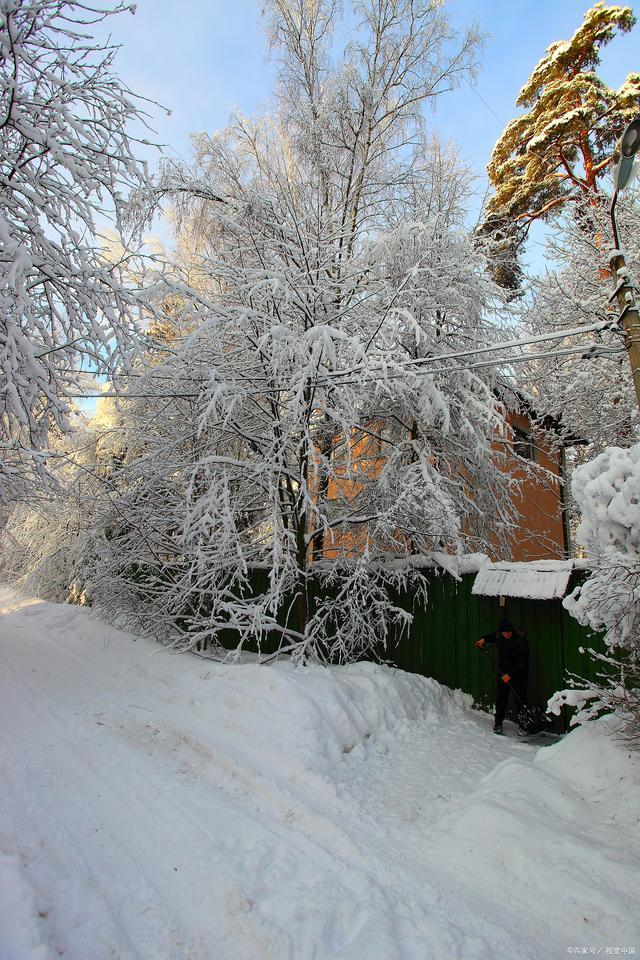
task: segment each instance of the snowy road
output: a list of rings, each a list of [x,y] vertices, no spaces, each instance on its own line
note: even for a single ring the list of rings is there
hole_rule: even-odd
[[[577,751],[541,758],[530,745],[490,734],[490,718],[470,711],[463,700],[428,680],[366,664],[337,670],[221,665],[168,652],[99,623],[83,609],[20,601],[3,590],[0,605],[0,960],[265,960],[431,960],[567,956],[568,946],[640,946],[635,902],[640,848],[638,766],[604,736],[576,737]],[[601,757],[605,781],[571,774],[574,753],[575,767],[593,773],[593,756]]]

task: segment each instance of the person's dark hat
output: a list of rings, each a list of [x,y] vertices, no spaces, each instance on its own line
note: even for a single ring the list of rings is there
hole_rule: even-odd
[[[507,619],[502,619],[499,624],[498,633],[515,632],[513,624]]]

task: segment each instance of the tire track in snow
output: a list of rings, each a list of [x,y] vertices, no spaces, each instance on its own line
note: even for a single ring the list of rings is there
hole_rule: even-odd
[[[93,737],[88,752],[81,740],[68,740],[69,720],[49,703],[43,706],[33,685],[22,680],[2,707],[26,735],[17,737],[23,755],[32,759],[31,779],[35,782],[43,766],[57,765],[72,776],[72,783],[48,788],[48,797],[39,796],[40,807],[46,810],[45,819],[57,819],[69,840],[73,840],[88,875],[97,870],[107,889],[110,876],[129,877],[128,890],[133,891],[132,926],[136,925],[135,917],[149,912],[153,902],[163,902],[150,928],[174,927],[161,914],[172,915],[175,887],[172,863],[180,863],[184,876],[197,864],[202,875],[190,883],[180,902],[180,915],[188,920],[189,929],[198,930],[200,889],[216,888],[216,878],[212,874],[212,862],[221,857],[219,838],[206,827],[213,813],[221,816],[220,803],[216,809],[210,794],[200,798],[201,817],[194,816],[177,796],[180,787],[173,782],[168,790],[162,776],[151,776],[147,764],[134,772],[132,780],[124,785],[117,769],[119,746],[111,763],[103,763],[99,757],[100,739]],[[140,956],[144,960],[157,956],[159,960],[181,956],[193,960],[197,957],[223,957],[222,944],[203,946],[190,943],[185,952],[177,952],[174,940],[190,941],[184,931],[150,953],[150,942],[143,938]],[[163,838],[148,832],[155,819],[156,825],[190,820],[194,827],[191,838],[181,835],[179,844],[173,844],[170,829]],[[259,938],[250,930],[248,940],[260,941],[256,953],[248,941],[247,956],[270,957],[273,931],[259,932]],[[78,848],[77,839],[82,834],[84,843],[91,838],[94,823],[98,823],[103,833],[112,828],[107,842],[89,843],[91,864]],[[147,864],[155,864],[156,874],[165,873],[172,881],[170,893],[163,884],[149,884]],[[92,796],[92,813],[90,818],[74,799],[75,787],[81,796]],[[47,729],[47,739],[53,742],[38,749],[32,731]],[[242,894],[227,875],[227,883],[232,899],[242,904]],[[113,800],[126,812],[126,819],[113,818]],[[165,840],[167,847],[166,855],[159,860],[159,845]],[[117,832],[126,821],[128,834],[123,837]],[[224,902],[217,907],[222,914],[228,912]],[[113,745],[107,740],[105,746],[113,752]],[[143,897],[136,894],[138,889],[146,890]],[[210,849],[202,849],[208,837]],[[65,674],[64,661],[57,662]],[[231,872],[226,864],[222,874]],[[187,798],[193,800],[193,787]],[[219,927],[225,928],[223,915]]]

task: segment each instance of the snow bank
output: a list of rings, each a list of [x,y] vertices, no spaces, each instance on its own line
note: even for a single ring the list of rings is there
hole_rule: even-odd
[[[217,666],[214,672],[224,688],[212,682],[200,683],[191,699],[195,731],[202,738],[200,718],[214,709],[220,722],[233,733],[236,745],[263,755],[265,750],[277,752],[274,758],[281,773],[283,761],[292,772],[300,767],[330,778],[332,769],[342,756],[409,721],[429,719],[433,724],[446,720],[459,712],[462,704],[471,705],[471,696],[449,690],[433,680],[368,662],[333,668],[320,666],[296,667],[285,661],[265,667],[255,664]]]
[[[499,902],[486,906],[490,912],[519,917],[520,924],[534,927],[541,916],[550,933],[561,937],[572,931],[566,946],[581,945],[597,948],[614,945],[638,947],[639,927],[637,914],[638,858],[640,854],[640,766],[637,758],[615,736],[618,722],[609,716],[573,732],[556,745],[539,750],[534,765],[513,758],[500,764],[467,799],[457,804],[440,822],[440,833],[432,845],[435,852],[472,879],[480,896]]]
[[[287,660],[260,666],[250,654],[247,662],[229,663],[172,653],[148,640],[104,625],[87,608],[29,600],[13,601],[2,609],[3,597],[14,598],[13,591],[0,592],[0,613],[13,613],[17,622],[63,634],[86,656],[94,658],[101,670],[116,678],[152,676],[158,688],[148,690],[152,699],[162,698],[163,717],[201,740],[219,746],[221,741],[233,739],[233,748],[252,752],[264,764],[269,753],[275,751],[274,763],[286,762],[329,777],[332,766],[354,747],[404,724],[427,718],[430,724],[448,720],[473,703],[471,695],[451,690],[431,679],[367,661],[340,667],[294,666]]]
[[[468,709],[470,698],[424,678],[368,662],[340,668],[220,663],[169,651],[98,622],[87,609],[35,602],[18,603],[0,590],[0,959],[12,960],[231,960],[486,960],[517,956],[529,960],[560,955],[576,942],[637,943],[640,937],[630,893],[638,888],[638,787],[636,769],[603,723],[579,731],[539,754],[516,738],[492,736],[490,717]]]
[[[439,936],[442,924],[427,916],[417,933],[411,910],[396,893],[407,869],[395,868],[395,879],[381,863],[377,836],[385,832],[384,824],[371,823],[345,799],[351,763],[366,765],[369,755],[386,755],[399,731],[417,726],[426,738],[449,726],[471,699],[429,680],[369,662],[338,668],[220,663],[177,654],[102,624],[83,608],[36,602],[15,602],[7,592],[0,599],[0,657],[11,666],[0,672],[0,727],[7,736],[0,744],[0,822],[12,825],[0,847],[7,883],[0,887],[0,912],[5,924],[2,960],[50,960],[42,942],[71,960],[235,960],[361,960],[385,960],[400,953],[413,938],[424,954],[425,935]]]

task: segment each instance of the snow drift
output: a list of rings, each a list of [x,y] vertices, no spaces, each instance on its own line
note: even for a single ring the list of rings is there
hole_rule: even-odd
[[[640,932],[628,893],[638,887],[637,765],[613,741],[606,723],[571,735],[559,747],[536,752],[518,739],[493,737],[490,718],[469,709],[470,699],[425,678],[365,662],[341,668],[219,663],[169,651],[102,624],[87,609],[17,600],[6,590],[0,597],[0,952],[1,960],[113,960],[424,960],[559,956],[573,943],[637,943]]]

